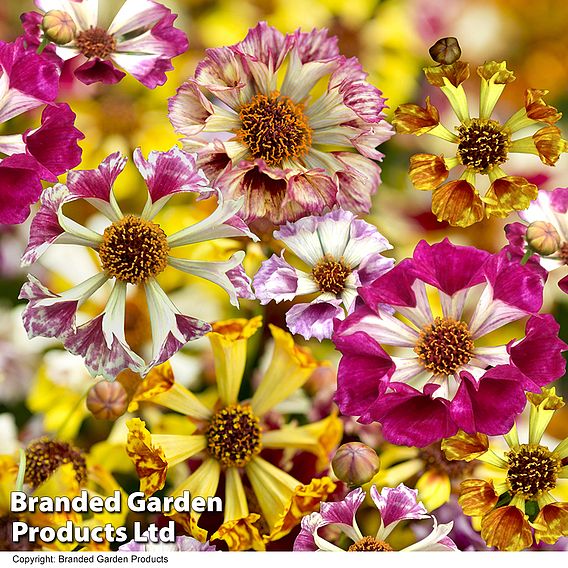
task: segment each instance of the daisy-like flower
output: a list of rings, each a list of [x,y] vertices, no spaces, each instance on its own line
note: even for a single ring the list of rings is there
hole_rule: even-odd
[[[410,164],[410,179],[418,190],[432,190],[432,211],[440,221],[446,221],[455,226],[467,227],[487,217],[505,217],[514,210],[524,210],[537,196],[538,188],[523,177],[507,175],[501,167],[508,160],[509,154],[517,152],[537,155],[545,165],[553,166],[567,147],[560,130],[555,124],[561,117],[561,113],[543,101],[547,91],[534,89],[526,90],[524,106],[503,123],[492,116],[496,104],[506,85],[516,79],[505,63],[492,61],[478,67],[477,72],[481,80],[479,111],[477,117],[471,117],[467,99],[462,83],[469,78],[469,64],[459,60],[452,64],[425,68],[424,72],[429,83],[443,91],[460,123],[453,132],[440,123],[438,111],[427,98],[425,107],[406,103],[396,109],[393,124],[398,132],[419,136],[427,133],[457,145],[456,154],[449,157],[423,153],[412,156]],[[488,176],[490,185],[483,195],[477,183],[478,175]],[[512,139],[518,132],[537,125],[542,126],[533,134]],[[450,170],[457,167],[463,170],[458,179],[447,181]]]
[[[383,257],[380,253],[392,247],[374,226],[356,218],[351,212],[338,209],[319,217],[307,217],[286,225],[274,232],[274,237],[279,240],[308,266],[308,271],[296,269],[281,256],[274,255],[262,264],[253,281],[256,296],[264,305],[273,300],[277,302],[288,300],[307,294],[319,294],[311,302],[296,304],[286,313],[286,323],[291,333],[300,334],[307,339],[314,337],[320,340],[332,337],[334,318],[344,319],[346,312],[351,313],[355,307],[358,287],[369,284],[392,267],[394,260]]]
[[[365,303],[344,320],[337,322],[333,341],[343,356],[339,364],[336,400],[343,414],[358,416],[362,423],[381,422],[383,437],[394,444],[422,447],[454,434],[460,429],[469,433],[504,434],[511,428],[515,417],[526,405],[525,390],[534,392],[565,374],[565,362],[561,352],[567,347],[558,337],[559,326],[551,315],[538,313],[542,304],[543,283],[540,272],[509,259],[505,253],[495,255],[470,247],[455,246],[448,239],[432,246],[421,240],[412,256],[358,292]],[[508,324],[528,317],[523,338],[512,338],[505,344],[496,345],[490,334]],[[387,353],[382,346],[394,346],[396,351]]]
[[[6,135],[3,128],[0,140],[0,223],[9,224],[21,223],[28,217],[31,205],[37,201],[42,191],[41,180],[56,182],[57,176],[76,166],[81,161],[81,150],[77,144],[84,136],[74,125],[75,115],[67,104],[55,104],[59,86],[59,70],[57,66],[24,47],[22,38],[13,43],[0,42],[0,126],[28,111],[44,106],[39,128],[29,129],[22,133]]]
[[[199,162],[210,178],[230,198],[245,195],[244,216],[246,222],[261,218],[278,225],[311,214],[318,214],[337,204],[354,212],[369,212],[371,196],[380,184],[380,167],[374,162],[384,157],[376,148],[393,134],[383,114],[384,100],[379,90],[366,81],[366,74],[356,58],[348,59],[339,54],[336,37],[328,38],[326,30],[300,31],[285,35],[261,21],[241,42],[231,46],[207,50],[207,57],[199,63],[194,76],[182,85],[170,103],[170,119],[177,132],[183,136],[184,148],[199,152]]]
[[[130,419],[127,453],[135,465],[141,481],[141,489],[149,496],[164,486],[167,470],[192,457],[202,457],[202,463],[171,494],[176,497],[188,489],[192,496],[210,497],[216,495],[222,478],[224,482],[224,520],[209,540],[224,540],[231,550],[264,550],[266,543],[281,538],[297,525],[302,516],[315,510],[336,487],[329,477],[315,478],[305,485],[263,457],[263,450],[307,451],[317,456],[317,470],[321,472],[328,467],[330,455],[339,443],[342,433],[341,422],[335,415],[303,426],[288,424],[276,429],[266,420],[268,412],[303,385],[319,365],[308,350],[295,345],[291,335],[274,326],[270,327],[274,342],[274,352],[262,379],[249,400],[238,400],[246,362],[247,340],[261,327],[261,317],[250,320],[231,320],[215,323],[209,336],[215,360],[218,401],[212,406],[207,406],[196,396],[177,383],[147,386],[153,391],[147,400],[184,414],[197,426],[193,435],[165,434],[151,434],[139,418]],[[205,543],[208,533],[198,525],[199,513],[174,513],[174,518],[191,535]]]
[[[469,435],[461,431],[455,436],[443,441],[443,447],[448,459],[469,461],[475,458],[498,469],[493,479],[468,479],[462,482],[459,502],[465,514],[481,518],[481,536],[489,546],[494,546],[501,550],[522,550],[540,542],[555,544],[561,536],[568,536],[568,504],[561,496],[566,487],[568,478],[568,438],[562,441],[552,450],[542,442],[543,435],[556,410],[565,405],[552,388],[526,394],[530,405],[528,444],[520,442],[516,424],[504,438],[509,448],[503,455],[491,449],[488,438],[481,434]]]
[[[112,379],[125,368],[145,374],[153,367],[168,359],[188,342],[210,332],[209,323],[181,314],[164,292],[156,279],[168,266],[210,280],[226,290],[233,305],[238,306],[238,296],[252,298],[250,283],[241,264],[246,253],[239,251],[228,260],[216,262],[192,261],[171,255],[172,249],[217,238],[244,236],[256,238],[236,214],[242,205],[242,199],[225,201],[218,192],[218,207],[208,218],[169,236],[153,220],[174,194],[186,192],[209,195],[213,192],[201,170],[197,169],[194,157],[175,147],[167,152],[151,152],[146,161],[139,149],[134,152],[134,161],[148,187],[148,197],[141,215],[123,214],[116,201],[113,185],[126,164],[126,158],[117,153],[106,158],[96,170],[70,171],[67,177],[67,185],[58,184],[46,190],[42,196],[42,206],[31,224],[29,244],[23,256],[23,264],[31,264],[50,246],[56,244],[71,244],[89,247],[98,252],[101,271],[73,288],[58,294],[47,289],[34,276],[30,275],[19,296],[30,301],[23,314],[24,325],[30,337],[40,336],[60,338],[70,353],[82,356],[90,373]],[[141,286],[146,295],[152,333],[152,360],[147,363],[131,349],[125,338],[125,306],[128,285]],[[83,199],[98,209],[109,221],[102,235],[70,219],[63,212],[64,204]],[[114,282],[103,313],[77,327],[75,322],[77,309],[109,280]]]
[[[522,220],[533,228],[529,231],[527,226],[521,223],[513,223],[504,227],[509,244],[507,251],[514,257],[522,260],[526,259],[539,264],[547,272],[553,271],[568,264],[568,188],[557,188],[552,191],[540,191],[537,199],[533,201],[527,210],[519,213]],[[563,291],[568,293],[568,276],[564,276],[558,284]]]
[[[301,524],[302,528],[294,544],[294,551],[345,551],[322,537],[318,532],[325,527],[334,527],[354,543],[347,548],[348,552],[379,552],[394,551],[392,544],[388,542],[388,538],[400,522],[412,520],[430,519],[433,523],[432,532],[419,541],[402,549],[404,551],[450,551],[458,549],[448,535],[453,526],[452,522],[445,524],[438,524],[436,518],[428,514],[423,504],[417,500],[417,492],[401,484],[395,488],[385,488],[379,493],[375,485],[370,488],[369,494],[380,515],[380,525],[376,535],[363,535],[357,523],[356,516],[359,508],[366,498],[365,490],[359,488],[349,493],[343,501],[320,504],[320,511],[303,518]]]
[[[172,26],[177,15],[161,4],[152,0],[126,0],[110,23],[105,22],[106,11],[111,7],[107,0],[35,0],[36,7],[43,13],[31,12],[22,15],[27,41],[32,45],[38,45],[43,41],[56,40],[55,54],[64,61],[79,56],[87,60],[75,70],[75,77],[86,84],[100,82],[111,84],[119,82],[126,74],[114,65],[125,70],[150,89],[166,83],[166,72],[173,69],[171,59],[185,52],[188,46],[186,34]],[[61,20],[61,25],[70,30],[70,40],[64,35],[61,41],[45,31],[45,14]]]

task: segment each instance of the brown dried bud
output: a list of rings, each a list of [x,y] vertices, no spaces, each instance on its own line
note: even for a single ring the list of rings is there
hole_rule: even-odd
[[[59,10],[51,10],[44,15],[41,26],[47,39],[59,45],[64,45],[69,43],[75,38],[76,30],[76,25],[70,15],[63,11]]]
[[[89,390],[86,402],[87,407],[96,419],[103,420],[114,420],[120,417],[126,412],[128,405],[128,399],[126,391],[122,385],[118,382],[100,381]]]
[[[380,469],[380,459],[374,450],[365,444],[358,442],[352,442],[341,445],[336,452],[331,464],[336,477],[350,486],[360,486],[370,481]]]
[[[556,252],[559,248],[561,243],[561,239],[557,231],[553,225],[544,221],[537,221],[532,223],[527,227],[526,238],[527,243],[533,251],[543,256],[547,256]]]
[[[439,64],[448,65],[452,64],[461,58],[461,50],[458,41],[455,37],[447,37],[439,40],[429,49],[429,53],[433,60]]]

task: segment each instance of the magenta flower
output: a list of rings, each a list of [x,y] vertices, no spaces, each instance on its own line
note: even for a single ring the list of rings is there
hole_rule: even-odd
[[[72,18],[75,28],[73,39],[67,43],[55,45],[54,51],[61,60],[65,61],[80,55],[84,61],[75,71],[76,78],[86,84],[101,82],[111,85],[118,82],[126,75],[117,66],[129,73],[149,89],[165,83],[167,78],[165,72],[173,69],[171,59],[187,51],[188,45],[187,36],[172,25],[178,15],[154,0],[125,0],[108,27],[103,25],[99,10],[103,12],[111,4],[104,0],[35,0],[36,6],[44,13],[55,11],[63,12]],[[41,26],[43,14],[31,12],[22,15],[27,41],[36,47],[45,37]]]
[[[199,152],[199,162],[211,180],[230,198],[245,196],[244,220],[264,219],[277,225],[312,214],[319,214],[336,205],[355,212],[368,212],[372,195],[380,184],[380,167],[374,162],[384,157],[376,148],[391,137],[392,130],[383,113],[385,102],[379,90],[366,81],[366,74],[356,58],[346,58],[339,53],[336,37],[327,37],[327,30],[299,31],[285,35],[261,21],[241,42],[231,46],[207,50],[207,56],[198,65],[194,76],[182,85],[170,102],[170,118],[186,149]]]
[[[557,233],[559,243],[555,252],[545,257],[534,253],[528,261],[536,264],[549,273],[568,264],[568,188],[557,188],[552,191],[540,191],[537,199],[533,201],[527,210],[519,213],[520,218],[528,224],[539,222],[549,223]],[[506,226],[505,230],[509,245],[506,250],[514,258],[521,260],[527,251],[527,226],[521,223],[513,223]],[[568,275],[559,281],[558,285],[564,292],[568,293]]]
[[[81,162],[81,150],[77,142],[85,136],[74,127],[75,115],[67,104],[53,104],[59,89],[59,71],[57,66],[25,48],[22,38],[13,43],[0,42],[0,126],[26,112],[46,105],[42,113],[40,127],[20,133],[0,136],[0,169],[0,223],[9,224],[21,223],[28,217],[31,205],[37,201],[42,190],[41,180],[56,182],[58,176]]]
[[[346,314],[354,310],[359,286],[369,284],[392,267],[394,260],[383,257],[380,253],[392,247],[374,226],[356,218],[352,213],[338,209],[319,217],[311,216],[287,224],[274,233],[274,237],[282,241],[309,268],[305,271],[293,267],[281,256],[274,255],[262,264],[254,279],[255,296],[264,304],[274,301],[292,300],[298,296],[309,294],[318,294],[311,302],[295,304],[286,314],[286,322],[290,331],[301,335],[308,339],[314,337],[320,340],[332,337],[334,318],[344,319]]]
[[[167,152],[151,152],[147,161],[137,149],[134,154],[134,162],[145,181],[148,189],[147,201],[141,215],[123,214],[116,201],[113,184],[125,166],[126,158],[117,153],[106,158],[96,170],[70,171],[67,177],[67,185],[56,184],[42,194],[42,206],[32,222],[29,243],[22,260],[24,264],[31,264],[53,244],[71,244],[89,247],[98,253],[101,271],[75,287],[59,294],[50,291],[30,274],[19,296],[30,301],[23,313],[24,326],[29,336],[55,337],[63,341],[66,349],[74,354],[82,356],[90,373],[112,379],[126,367],[144,375],[154,366],[166,361],[189,341],[200,337],[211,330],[209,323],[181,314],[155,279],[167,266],[210,280],[226,290],[233,305],[238,306],[238,297],[253,298],[249,280],[242,266],[244,251],[235,252],[227,261],[211,262],[189,260],[170,255],[174,248],[219,238],[246,236],[256,239],[236,214],[242,205],[242,201],[225,200],[218,193],[218,207],[208,218],[169,236],[153,220],[174,194],[192,191],[202,196],[212,193],[205,175],[196,166],[195,157],[175,148]],[[147,363],[130,348],[125,338],[124,323],[127,286],[142,286],[146,295],[152,335],[152,360]],[[64,204],[83,199],[99,210],[109,221],[102,235],[65,216],[62,209]],[[113,284],[103,313],[78,326],[75,321],[78,308],[110,280]]]
[[[423,539],[400,550],[403,551],[450,551],[457,550],[456,544],[448,537],[454,523],[439,524],[434,516],[429,515],[423,504],[417,500],[417,491],[401,484],[395,488],[385,488],[379,493],[375,485],[370,488],[370,496],[380,515],[380,526],[375,536],[364,536],[357,524],[356,515],[366,496],[362,488],[358,488],[348,494],[342,502],[322,502],[319,511],[302,518],[301,530],[294,544],[293,551],[343,551],[343,549],[322,537],[318,532],[325,527],[332,527],[337,529],[354,543],[347,548],[350,552],[373,551],[381,552],[394,550],[387,538],[401,521],[430,519],[433,523],[433,528]]]
[[[543,282],[540,272],[509,259],[505,252],[495,255],[469,247],[456,246],[447,240],[432,246],[423,241],[417,245],[413,257],[402,262],[359,292],[366,305],[359,307],[344,322],[337,322],[333,340],[343,356],[339,365],[336,401],[344,414],[358,417],[361,423],[381,422],[384,437],[395,444],[421,447],[455,434],[459,428],[469,433],[504,434],[513,426],[515,416],[523,410],[526,400],[524,390],[539,392],[539,388],[564,375],[565,363],[561,353],[567,346],[558,337],[559,326],[551,315],[538,313],[542,304]],[[491,334],[505,325],[528,317],[523,338],[512,338],[506,345],[495,345]],[[388,354],[382,346],[396,347],[396,354]]]

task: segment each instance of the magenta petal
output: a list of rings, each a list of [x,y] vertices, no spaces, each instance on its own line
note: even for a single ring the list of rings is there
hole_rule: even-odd
[[[83,83],[89,85],[97,82],[101,82],[107,84],[115,84],[122,80],[127,74],[115,68],[110,61],[97,59],[93,59],[87,61],[76,69],[74,73],[77,79]]]
[[[345,314],[341,306],[341,300],[332,300],[320,301],[317,299],[310,303],[295,304],[286,314],[286,324],[291,333],[301,335],[307,340],[314,338],[321,340],[331,338],[333,331],[333,322],[334,318],[339,318]]]
[[[235,289],[237,296],[244,299],[254,300],[255,296],[251,288],[251,280],[246,273],[243,266],[240,264],[226,272],[226,276],[228,277]]]
[[[558,283],[558,285],[563,292],[568,294],[568,276],[563,277]]]
[[[564,214],[568,212],[568,188],[555,188],[551,193],[551,199],[550,199],[552,207],[555,211],[561,214]]]
[[[511,362],[525,375],[524,388],[536,392],[542,387],[564,375],[566,367],[566,362],[562,354],[568,347],[558,336],[560,326],[550,314],[531,316],[526,325],[525,336],[519,343],[509,347]]]
[[[301,529],[294,542],[293,551],[308,552],[314,552],[318,550],[318,548],[314,540],[314,535],[320,527],[326,526],[326,524],[319,512],[315,512],[303,517],[301,521]]]
[[[366,496],[362,488],[359,487],[347,494],[343,500],[338,502],[322,502],[320,505],[320,513],[323,519],[329,524],[340,524],[352,527],[354,523],[357,512],[359,508],[364,501]]]
[[[471,434],[478,432],[490,435],[498,435],[505,434],[512,428],[516,416],[521,413],[526,403],[526,398],[523,388],[523,375],[511,365],[501,365],[488,370],[477,382],[470,374],[464,371],[460,372],[461,383],[455,396],[450,405],[450,413],[459,428]]]
[[[403,520],[409,520],[424,519],[429,517],[426,509],[422,503],[418,501],[416,489],[410,489],[401,483],[395,488],[384,487],[379,494],[375,484],[370,488],[370,494],[373,501],[380,513],[383,526],[387,527],[393,523],[397,523]]]
[[[288,264],[284,259],[276,255],[272,255],[268,260],[264,261],[254,277],[253,281],[256,297],[263,305],[268,303],[272,300],[277,302],[291,300],[295,297],[296,293],[298,280],[295,269]]]

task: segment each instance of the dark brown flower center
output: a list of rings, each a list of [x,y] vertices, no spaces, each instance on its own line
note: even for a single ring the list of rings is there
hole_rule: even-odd
[[[465,124],[460,125],[457,129],[459,138],[457,155],[461,163],[476,172],[485,173],[506,161],[510,144],[510,136],[497,121],[489,119],[472,119]]]
[[[568,243],[564,242],[561,246],[559,250],[559,254],[561,259],[564,263],[566,265],[568,265]]]
[[[101,59],[107,58],[116,49],[116,41],[113,36],[108,34],[104,29],[97,27],[90,27],[89,29],[81,32],[76,36],[75,41],[76,47],[85,57],[90,58],[95,57]]]
[[[474,343],[470,332],[466,323],[449,318],[437,317],[433,323],[425,326],[421,331],[414,350],[418,357],[421,365],[436,376],[449,376],[462,366],[469,362],[473,355]]]
[[[555,488],[559,470],[561,465],[559,459],[553,456],[548,448],[538,445],[523,444],[516,448],[510,450],[506,455],[508,466],[506,482],[513,496],[519,494],[527,498],[532,498],[538,496],[542,493]]]
[[[140,284],[157,275],[166,268],[169,250],[169,246],[164,231],[156,224],[133,215],[128,215],[106,228],[103,235],[103,239],[98,251],[103,269],[112,277],[131,284]]]
[[[338,295],[345,289],[345,283],[352,270],[341,260],[336,260],[330,257],[326,257],[312,268],[312,277],[322,292],[329,292]]]
[[[36,488],[49,478],[60,466],[68,463],[72,464],[76,474],[75,477],[78,483],[83,484],[87,479],[87,471],[86,462],[83,451],[66,442],[55,440],[51,440],[46,437],[43,437],[30,443],[25,452],[26,462],[24,481],[29,484],[34,488]]]
[[[237,404],[232,404],[218,411],[212,418],[206,431],[207,443],[207,448],[210,455],[219,461],[223,467],[244,467],[256,455],[262,450],[261,437],[261,429],[258,417],[254,414],[249,406]]]
[[[295,103],[287,97],[281,96],[277,91],[270,95],[258,94],[247,104],[241,107],[239,115],[242,124],[237,133],[237,138],[248,147],[254,159],[262,159],[270,166],[280,166],[285,158],[299,158],[305,155],[311,146],[312,132],[304,112],[304,105]]]
[[[366,536],[350,546],[348,549],[349,552],[374,551],[373,552],[393,551],[393,548],[387,543],[370,536]]]

